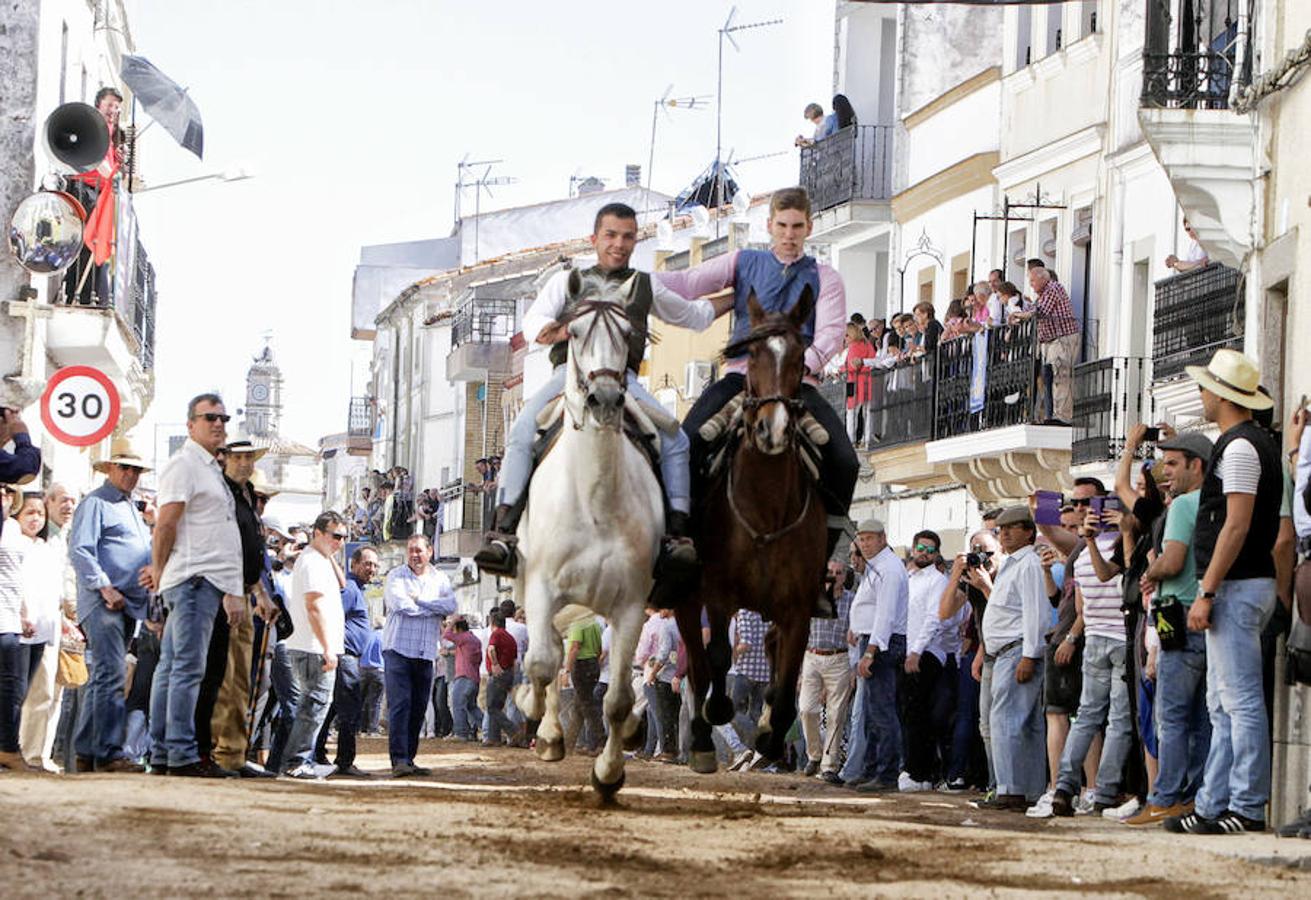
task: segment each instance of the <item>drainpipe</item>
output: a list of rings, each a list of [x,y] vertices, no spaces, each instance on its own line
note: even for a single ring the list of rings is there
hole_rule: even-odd
[[[1228,102],[1229,108],[1233,109],[1237,103],[1240,91],[1243,85],[1243,73],[1247,63],[1248,49],[1250,42],[1250,22],[1247,5],[1240,1],[1238,16],[1235,58],[1233,75],[1231,81]]]

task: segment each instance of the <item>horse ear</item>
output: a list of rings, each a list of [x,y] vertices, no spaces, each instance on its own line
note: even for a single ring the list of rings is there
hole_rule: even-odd
[[[567,294],[571,297],[576,297],[581,293],[582,283],[581,270],[574,268],[570,270],[567,281]]]
[[[753,289],[749,294],[747,304],[750,325],[754,328],[768,315],[758,301]]]
[[[789,314],[789,319],[799,331],[809,319],[814,310],[815,298],[812,286],[808,284],[803,287],[800,297]]]

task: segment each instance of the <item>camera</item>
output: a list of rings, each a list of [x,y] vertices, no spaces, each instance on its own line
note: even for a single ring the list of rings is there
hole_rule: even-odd
[[[993,554],[993,551],[972,551],[966,554],[966,566],[970,568],[977,568],[986,564]]]
[[[1146,442],[1158,442],[1160,439],[1160,431],[1159,427],[1150,427],[1145,429],[1143,439]]]

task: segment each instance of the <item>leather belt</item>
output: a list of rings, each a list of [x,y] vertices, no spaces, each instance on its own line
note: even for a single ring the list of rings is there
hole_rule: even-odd
[[[845,653],[848,651],[844,648],[836,649],[820,649],[808,648],[806,652],[822,656],[828,656]]]
[[[1020,638],[1007,643],[1001,647],[994,653],[988,653],[985,648],[985,658],[990,661],[994,661],[1002,655],[1014,648],[1022,646],[1024,640]]]

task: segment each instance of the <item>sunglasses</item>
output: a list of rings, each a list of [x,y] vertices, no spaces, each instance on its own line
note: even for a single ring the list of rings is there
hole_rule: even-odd
[[[209,423],[222,422],[226,424],[233,418],[229,415],[209,412],[197,414],[192,419],[203,419]]]
[[[335,540],[339,541],[343,541],[347,539],[348,534],[343,532],[329,532],[328,535]]]
[[[932,545],[916,544],[914,548],[916,552],[935,553],[939,550],[937,547]]]
[[[1091,506],[1091,498],[1075,498],[1070,501],[1070,505],[1075,507],[1084,506]]]

